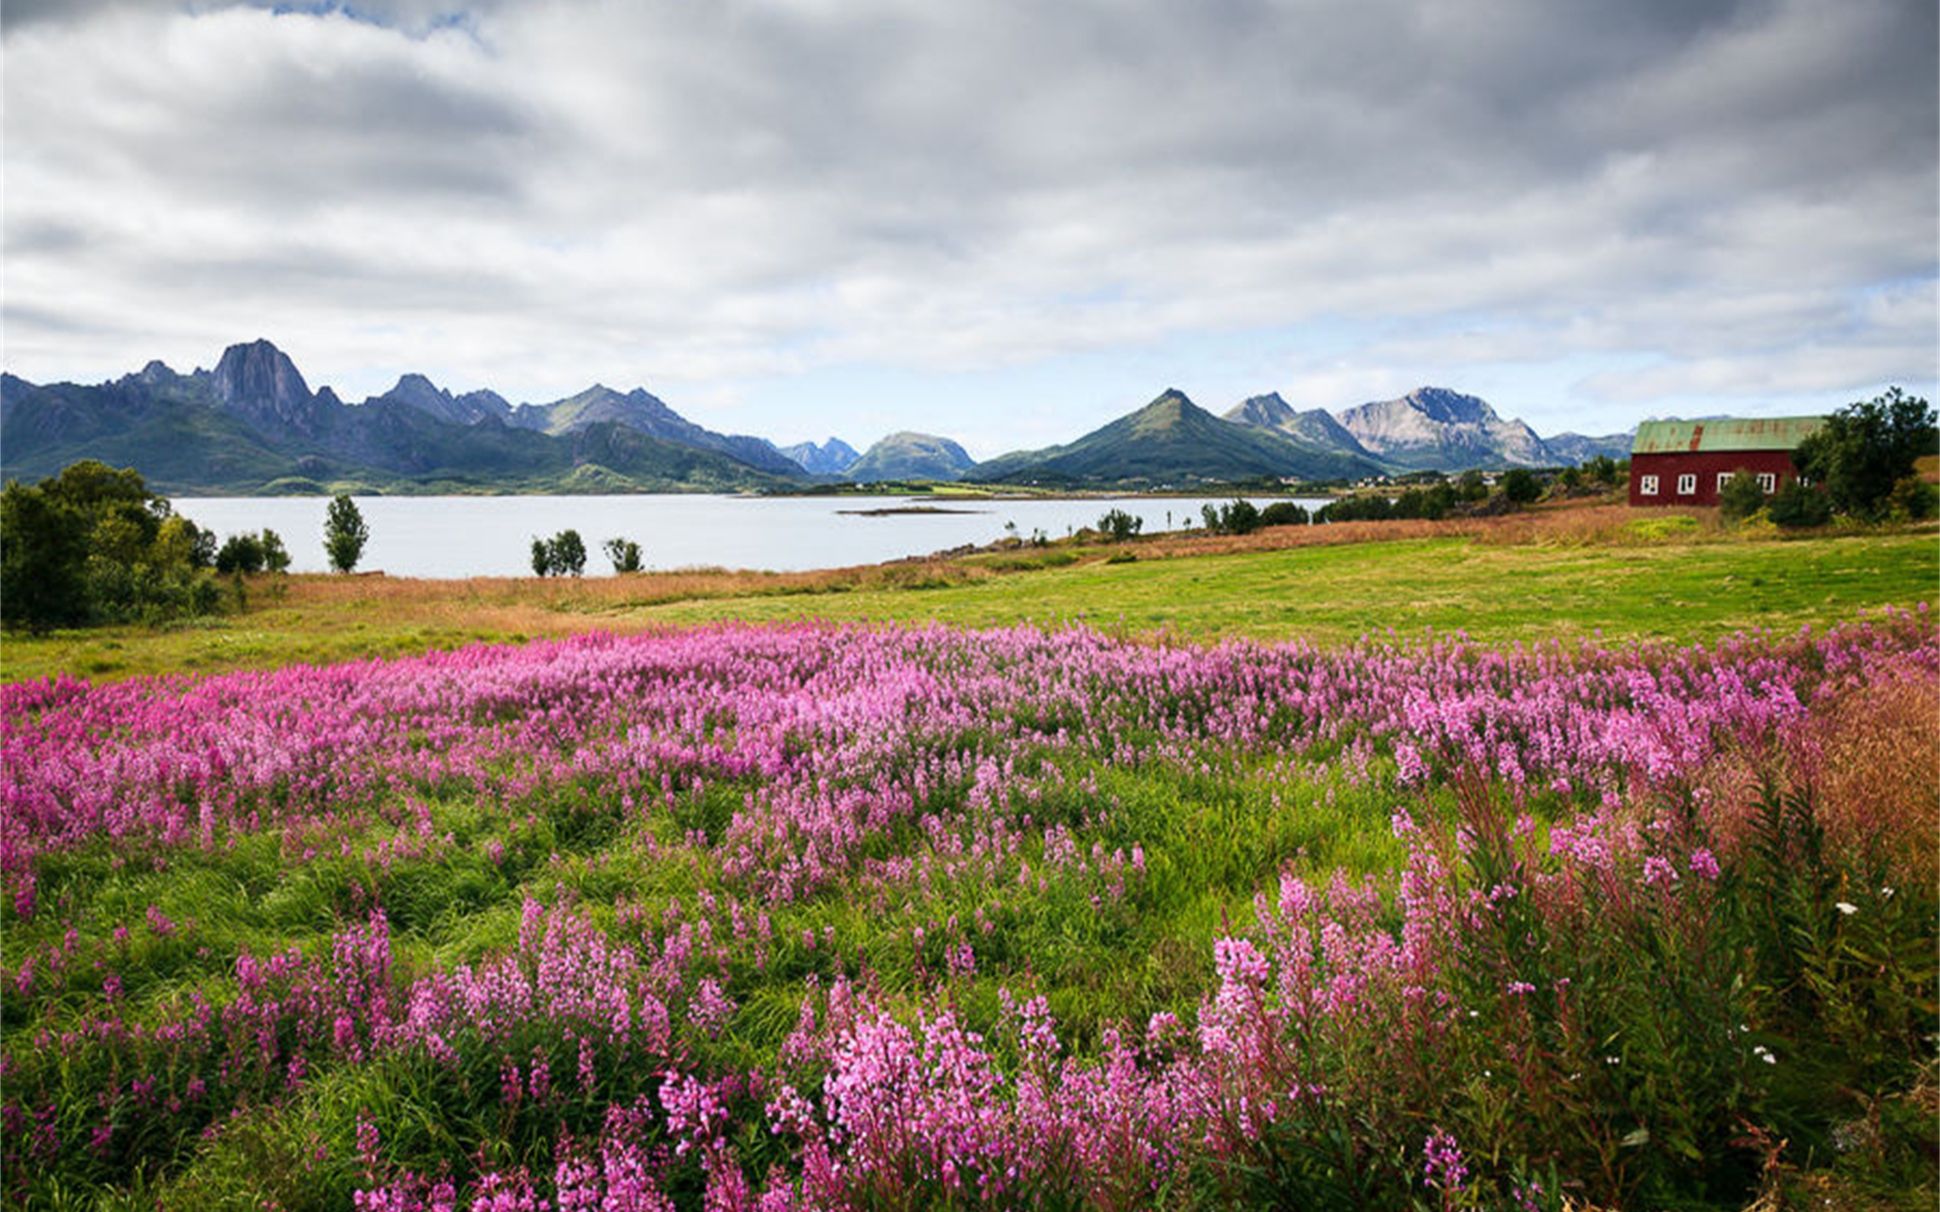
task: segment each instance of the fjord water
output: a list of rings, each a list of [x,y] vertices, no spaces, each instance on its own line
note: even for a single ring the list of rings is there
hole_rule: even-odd
[[[356,500],[371,533],[358,570],[425,578],[530,575],[530,541],[572,527],[586,540],[589,575],[611,571],[600,546],[609,537],[628,537],[642,543],[645,567],[654,571],[692,567],[793,571],[874,563],[1003,539],[1009,522],[1024,539],[1038,530],[1060,538],[1116,507],[1143,519],[1146,534],[1198,521],[1203,504],[1232,498],[1154,498],[983,500],[887,497],[744,497],[668,494],[664,495],[551,496],[361,497]],[[293,571],[325,571],[322,537],[327,497],[222,498],[176,498],[175,510],[220,535],[270,528],[280,534],[293,558]],[[855,511],[907,508],[962,510],[868,516]],[[1299,498],[1311,510],[1324,500]]]

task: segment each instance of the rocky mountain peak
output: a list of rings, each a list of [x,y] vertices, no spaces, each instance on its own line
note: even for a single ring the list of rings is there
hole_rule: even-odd
[[[246,344],[232,345],[226,349],[214,372],[213,386],[218,398],[225,404],[269,404],[279,413],[309,403],[312,394],[292,360],[267,339],[260,339]]]

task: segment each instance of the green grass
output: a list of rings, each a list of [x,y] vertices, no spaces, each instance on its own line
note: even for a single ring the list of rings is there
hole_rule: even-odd
[[[161,628],[130,626],[7,637],[0,644],[0,681],[66,674],[93,680],[408,655],[476,642],[517,642],[533,636],[733,620],[936,621],[972,627],[1080,622],[1111,630],[1171,632],[1202,641],[1233,635],[1335,644],[1370,634],[1462,631],[1482,642],[1509,642],[1578,637],[1702,641],[1743,629],[1823,625],[1881,605],[1910,606],[1940,597],[1940,539],[1933,533],[1867,533],[1782,541],[1724,541],[1689,536],[1651,517],[1654,538],[1632,545],[1489,543],[1466,538],[1438,538],[1155,558],[1140,545],[1019,549],[938,568],[894,568],[871,583],[844,576],[790,580],[731,574],[681,591],[693,595],[666,602],[630,601],[610,577],[572,584],[507,581],[486,595],[471,582],[388,582],[365,597],[323,594],[325,577],[259,588],[247,612]]]
[[[1755,627],[1782,629],[1845,618],[1862,608],[1914,604],[1940,596],[1940,545],[1931,533],[1754,543],[1697,543],[1631,547],[1497,546],[1456,538],[1305,548],[1114,564],[1105,559],[1008,578],[932,589],[683,601],[639,611],[640,618],[669,623],[817,618],[908,623],[932,620],[975,627],[1076,622],[1135,631],[1170,630],[1198,638],[1232,635],[1345,643],[1365,634],[1463,631],[1480,641],[1497,642],[1602,634],[1611,639],[1697,640]]]

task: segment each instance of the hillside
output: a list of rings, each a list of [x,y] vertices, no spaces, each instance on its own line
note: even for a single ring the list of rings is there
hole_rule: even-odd
[[[1260,478],[1343,479],[1378,474],[1381,468],[1365,458],[1312,446],[1268,429],[1221,420],[1170,388],[1144,407],[1065,445],[1008,454],[978,465],[966,478],[982,482],[1172,485],[1223,483]]]
[[[215,369],[179,374],[160,362],[108,383],[36,385],[10,375],[0,382],[0,443],[7,477],[38,479],[84,457],[136,468],[159,491],[176,495],[314,493],[344,488],[393,492],[513,491],[530,492],[741,490],[789,487],[803,481],[800,470],[761,440],[717,435],[685,420],[644,392],[618,398],[638,407],[632,414],[582,392],[574,409],[511,407],[491,391],[454,396],[419,375],[405,375],[391,391],[358,405],[346,405],[327,387],[312,391],[289,357],[265,340],[229,347]],[[686,433],[688,441],[655,436],[631,422],[650,416],[664,433]],[[521,413],[556,425],[515,424]]]
[[[843,473],[848,479],[863,483],[891,480],[925,480],[952,481],[961,478],[976,465],[959,444],[949,438],[903,430],[889,435],[875,443]]]

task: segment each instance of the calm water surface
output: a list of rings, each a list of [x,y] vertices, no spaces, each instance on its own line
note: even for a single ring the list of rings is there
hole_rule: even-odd
[[[1143,518],[1146,534],[1198,520],[1202,504],[1225,498],[1142,498],[1073,500],[935,501],[926,498],[732,497],[697,495],[629,495],[623,496],[357,497],[371,535],[358,569],[427,579],[530,574],[530,540],[575,528],[588,545],[588,575],[611,572],[600,545],[610,537],[629,537],[642,544],[645,567],[658,570],[698,567],[791,571],[872,563],[1002,539],[1010,522],[1025,539],[1038,529],[1055,538],[1094,522],[1109,509],[1120,508]],[[221,535],[267,527],[278,532],[293,556],[293,571],[325,571],[322,537],[327,497],[178,498],[176,511]],[[861,516],[852,511],[907,506],[959,509],[961,513]],[[1313,509],[1325,500],[1301,498]]]

